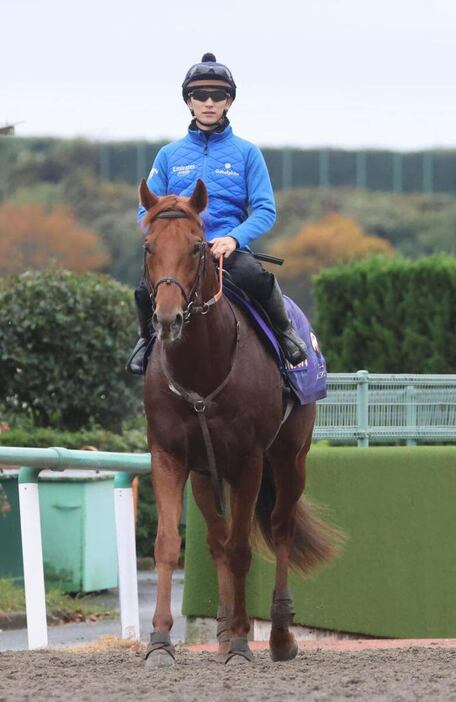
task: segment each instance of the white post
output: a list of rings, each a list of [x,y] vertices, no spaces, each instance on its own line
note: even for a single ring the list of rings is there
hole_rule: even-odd
[[[122,638],[139,640],[140,636],[136,555],[135,532],[135,521],[133,491],[131,486],[132,476],[127,473],[117,473],[114,484],[115,518],[116,524],[119,592]]]
[[[28,640],[29,650],[48,646],[44,575],[38,485],[38,471],[27,468],[21,468],[19,476],[19,498],[23,561],[24,583],[26,606]]]

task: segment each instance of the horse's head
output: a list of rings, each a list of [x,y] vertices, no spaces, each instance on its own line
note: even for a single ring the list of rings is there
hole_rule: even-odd
[[[198,180],[191,198],[172,195],[158,197],[148,189],[146,182],[142,180],[139,190],[140,201],[147,211],[142,224],[147,232],[145,239],[145,276],[151,295],[154,307],[152,322],[159,338],[168,343],[175,341],[181,337],[184,322],[188,316],[201,287],[205,262],[208,251],[199,214],[207,206],[207,191],[203,181]]]

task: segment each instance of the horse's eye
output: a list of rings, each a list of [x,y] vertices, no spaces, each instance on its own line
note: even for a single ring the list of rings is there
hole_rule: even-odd
[[[202,242],[198,242],[200,243],[195,244],[193,250],[193,255],[197,255],[201,253],[202,247],[203,246]]]
[[[149,244],[145,243],[144,245],[144,249],[146,253],[150,255],[152,252]]]

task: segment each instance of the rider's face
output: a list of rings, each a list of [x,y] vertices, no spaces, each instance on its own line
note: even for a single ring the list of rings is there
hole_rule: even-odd
[[[203,130],[210,130],[219,123],[223,116],[224,112],[227,112],[232,103],[232,99],[229,95],[223,101],[214,101],[210,96],[204,102],[191,96],[187,101],[187,105],[193,112],[199,127]],[[208,90],[222,90],[230,87],[229,84],[221,81],[200,80],[189,84],[189,91],[196,90],[200,88]]]

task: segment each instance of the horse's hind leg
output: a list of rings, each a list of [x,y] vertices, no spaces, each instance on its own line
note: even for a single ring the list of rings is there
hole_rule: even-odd
[[[231,621],[233,605],[233,588],[232,577],[225,550],[225,546],[228,536],[228,531],[225,519],[217,514],[212,486],[209,477],[192,471],[191,476],[193,495],[196,503],[204,517],[207,525],[207,539],[211,555],[215,564],[217,573],[219,602],[217,617],[218,624],[217,629],[218,651],[218,658],[225,657],[228,651],[230,640]]]
[[[274,443],[268,453],[271,464],[276,491],[276,501],[271,517],[271,528],[276,560],[276,573],[271,615],[270,655],[274,661],[290,660],[297,655],[298,647],[294,635],[289,630],[293,616],[293,605],[291,593],[288,588],[289,559],[295,533],[295,519],[297,504],[305,485],[305,462],[310,446],[315,416],[315,405],[296,408]]]
[[[158,515],[158,526],[154,552],[158,577],[156,606],[153,618],[153,628],[146,654],[146,662],[148,666],[169,665],[174,662],[174,648],[171,642],[169,633],[173,623],[173,619],[171,611],[171,598],[172,574],[178,565],[180,550],[179,524],[182,511],[183,497],[183,492],[188,473],[175,459],[158,448],[154,452],[153,472],[152,477]]]

